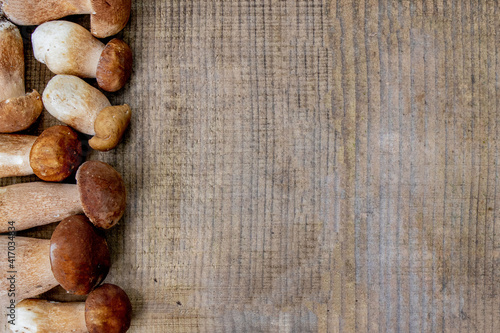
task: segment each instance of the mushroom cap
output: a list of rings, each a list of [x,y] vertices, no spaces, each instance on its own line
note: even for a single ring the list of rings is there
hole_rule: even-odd
[[[42,99],[39,93],[35,89],[30,93],[17,97],[13,97],[6,100],[0,101],[0,133],[12,133],[26,129],[33,124],[40,115],[43,109]]]
[[[131,116],[131,110],[129,106],[125,104],[125,105],[107,107],[101,111],[96,119],[94,128],[96,135],[88,141],[89,144],[94,150],[107,151],[113,148],[118,144],[122,137],[130,122]]]
[[[92,8],[91,19],[91,33],[98,38],[105,38],[114,35],[123,29],[129,20],[131,8],[131,0],[90,0]]]
[[[19,30],[15,25],[4,19],[0,19],[0,101],[24,95],[25,91],[24,80],[24,64],[23,41]]]
[[[54,231],[50,241],[50,258],[52,270],[54,276],[61,286],[70,293],[80,295],[86,295],[102,282],[106,277],[110,267],[110,254],[106,240],[102,232],[92,226],[84,215],[75,215],[64,219],[59,224]]]
[[[108,164],[98,161],[87,161],[81,165],[77,172],[76,177],[83,211],[94,225],[102,229],[109,229],[117,223],[123,215],[126,207],[126,192],[125,185],[122,178],[119,173]]]
[[[106,91],[114,92],[122,88],[130,77],[132,66],[132,52],[129,46],[121,40],[114,38],[106,45],[102,53],[97,66],[96,76],[99,87]]]
[[[94,126],[94,122],[101,110],[111,105],[106,96],[100,91],[76,76],[68,75],[55,75],[47,84],[42,95],[43,103],[48,112],[57,119],[64,123],[81,132],[90,135],[95,135]]]
[[[81,163],[83,158],[82,145],[76,132],[67,126],[57,125],[59,126],[53,126],[47,129],[37,138],[30,151],[30,164],[35,174],[44,181],[62,181],[73,173]]]
[[[31,36],[34,56],[40,62],[46,65],[53,73],[73,75],[85,78],[95,78],[97,67],[101,54],[104,49],[105,45],[94,37],[89,31],[80,25],[72,22],[61,20],[44,23],[37,27]]]
[[[110,284],[104,284],[89,294],[85,303],[85,320],[89,333],[121,333],[125,332],[129,329],[131,321],[132,309],[131,303],[126,293],[118,286]]]

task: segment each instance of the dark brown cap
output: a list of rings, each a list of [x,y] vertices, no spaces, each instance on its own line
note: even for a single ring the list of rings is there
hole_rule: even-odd
[[[80,198],[84,212],[93,224],[98,227],[104,229],[109,229],[117,223],[123,215],[126,207],[126,191],[124,182],[120,174],[109,165],[99,161],[87,161],[81,165],[76,174],[76,178],[80,194]]]
[[[129,46],[121,40],[114,38],[106,45],[102,53],[97,66],[96,77],[99,87],[106,91],[114,92],[122,88],[130,77],[132,66],[132,52]]]
[[[125,332],[129,329],[131,321],[132,311],[131,303],[126,293],[118,286],[110,284],[104,284],[89,294],[85,304],[85,320],[89,333],[121,333]]]
[[[84,215],[73,215],[61,221],[54,231],[51,238],[50,251],[50,258],[52,270],[54,276],[61,286],[70,293],[78,295],[86,295],[102,282],[105,278],[110,268],[110,256],[108,246],[105,238],[102,232],[92,226]]]
[[[82,145],[76,132],[67,126],[58,125],[46,129],[36,140],[31,148],[30,157],[30,165],[36,175],[43,180],[48,181],[61,181],[68,177],[75,171],[82,161]]]
[[[105,38],[116,34],[123,29],[129,20],[131,7],[131,0],[91,0],[92,11],[91,18],[91,33],[98,38]]]

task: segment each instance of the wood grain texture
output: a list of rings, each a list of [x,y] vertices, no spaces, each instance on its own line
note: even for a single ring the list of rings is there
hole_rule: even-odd
[[[135,314],[130,332],[498,332],[500,328],[499,144],[499,6],[496,1],[450,0],[394,1],[389,0],[207,1],[150,1],[134,1],[131,20],[121,35],[134,51],[134,73],[124,89],[108,96],[113,104],[128,103],[133,111],[131,127],[116,150],[106,153],[91,152],[89,158],[109,162],[123,175],[129,194],[128,208],[122,223],[108,232],[113,264],[107,282],[118,284],[130,294]],[[27,89],[42,89],[52,75],[27,51]],[[32,134],[57,122],[46,113]],[[48,237],[54,226],[33,230],[30,235]],[[31,177],[2,180],[1,185],[36,179]],[[66,299],[58,290],[44,296]],[[23,28],[27,39],[32,30]]]

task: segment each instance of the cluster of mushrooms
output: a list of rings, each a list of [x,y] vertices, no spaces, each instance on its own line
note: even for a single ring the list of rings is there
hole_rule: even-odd
[[[123,87],[130,77],[132,62],[132,52],[128,45],[117,37],[104,44],[98,38],[111,37],[123,29],[130,16],[131,0],[71,0],[65,1],[43,0],[0,0],[1,9],[6,18],[0,18],[0,134],[0,177],[35,175],[42,180],[0,187],[0,234],[0,248],[6,252],[13,239],[7,234],[15,226],[15,232],[59,221],[50,239],[15,236],[15,320],[8,326],[12,332],[82,332],[111,333],[126,332],[130,327],[132,307],[128,296],[120,287],[110,284],[102,284],[110,268],[110,255],[104,232],[118,223],[126,209],[126,189],[121,175],[109,164],[98,161],[85,161],[81,137],[89,136],[88,144],[93,150],[106,151],[115,148],[130,123],[131,110],[128,105],[113,106],[101,91],[114,92]],[[38,25],[31,37],[34,57],[46,66],[56,75],[49,81],[41,95],[36,91],[25,93],[23,41],[17,25]],[[12,133],[28,129],[37,119],[44,109],[65,125],[52,126],[37,136]],[[86,302],[52,302],[35,297],[59,285],[73,295],[87,295]],[[12,285],[8,278],[14,267],[6,258],[1,261],[0,297],[2,307],[12,302]],[[57,19],[74,14],[91,14],[91,31],[75,23]],[[99,89],[82,80],[95,78]],[[76,184],[62,181],[75,175]]]

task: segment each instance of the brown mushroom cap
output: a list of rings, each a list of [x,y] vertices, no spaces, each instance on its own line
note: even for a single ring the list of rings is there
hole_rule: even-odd
[[[97,66],[96,77],[99,86],[104,90],[111,92],[115,92],[124,86],[130,76],[132,68],[132,52],[129,46],[121,40],[114,38],[107,44],[102,52]]]
[[[94,150],[107,151],[114,148],[118,144],[122,137],[130,122],[131,116],[131,110],[129,106],[125,104],[126,105],[112,106],[104,108],[98,115],[94,123],[94,128],[96,135],[88,141],[89,144]]]
[[[86,295],[102,282],[105,278],[110,268],[110,256],[108,246],[103,233],[92,226],[84,215],[73,215],[61,221],[54,231],[50,243],[50,258],[52,270],[54,276],[61,286],[70,293],[80,295]]]
[[[43,109],[43,103],[40,95],[35,89],[32,92],[25,95],[8,99],[0,102],[0,132],[5,133],[12,133],[26,129],[33,124],[40,115]]]
[[[131,303],[126,293],[118,286],[110,284],[104,284],[88,295],[85,305],[85,319],[88,331],[91,333],[121,333],[125,332],[129,329],[131,321],[132,309]]]
[[[82,145],[76,132],[67,126],[58,125],[48,128],[37,138],[31,149],[30,156],[30,165],[36,175],[43,180],[48,181],[62,181],[73,173],[83,160]]]
[[[114,35],[123,29],[129,20],[131,7],[131,0],[91,0],[92,11],[91,18],[91,33],[98,38],[103,38]]]
[[[84,212],[93,224],[98,227],[104,229],[109,229],[117,223],[123,215],[126,207],[126,191],[124,182],[120,174],[109,165],[99,161],[87,161],[81,165],[76,174],[76,178],[80,194],[80,199]]]

